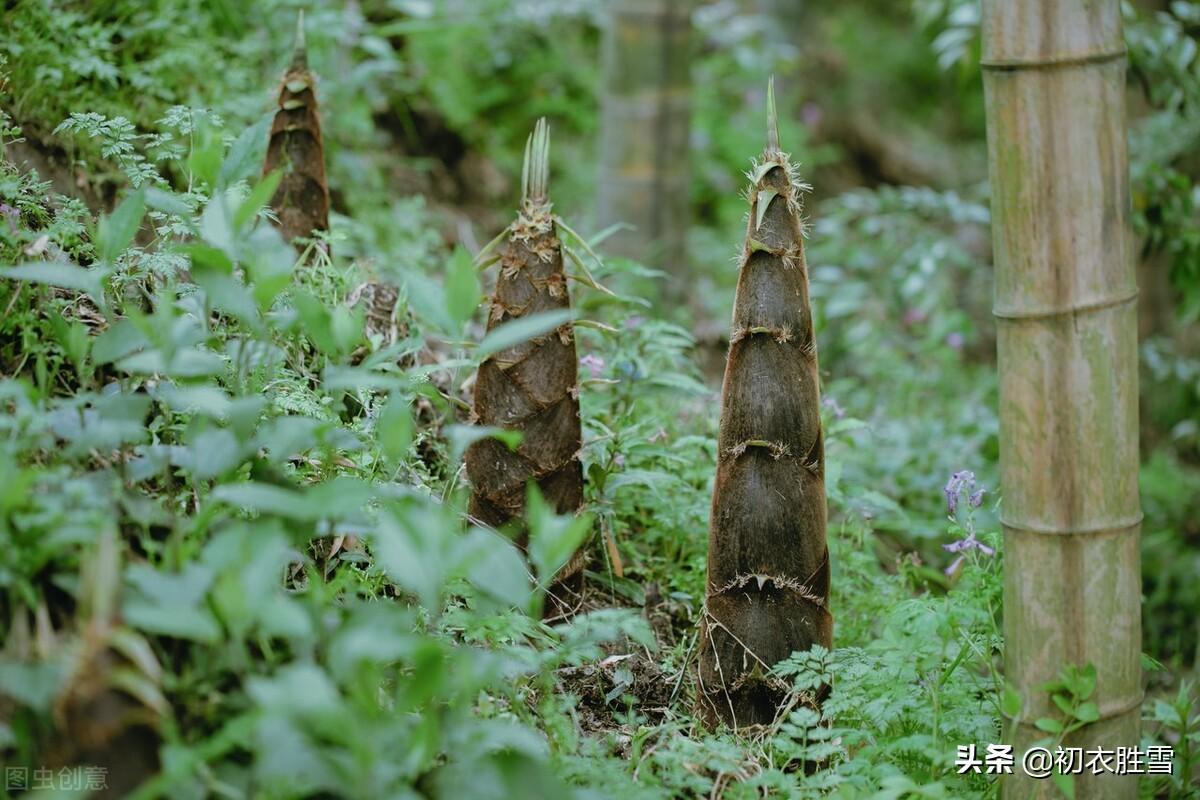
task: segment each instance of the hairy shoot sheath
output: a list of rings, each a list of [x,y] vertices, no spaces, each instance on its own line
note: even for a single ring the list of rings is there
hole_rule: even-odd
[[[264,175],[278,169],[283,174],[270,206],[279,220],[282,233],[286,240],[312,237],[315,232],[328,230],[329,198],[325,168],[324,151],[315,92],[315,78],[308,68],[302,10],[298,20],[295,49],[290,64],[284,75],[278,101],[279,107],[272,124],[264,166]]]
[[[576,350],[573,325],[568,323],[549,334],[529,340],[487,358],[479,368],[474,391],[474,413],[479,424],[520,431],[524,437],[515,452],[494,438],[482,439],[466,451],[466,468],[473,489],[470,512],[476,519],[499,528],[522,518],[527,483],[535,480],[548,505],[560,514],[575,514],[583,505],[583,474],[578,456],[582,441],[579,411]],[[523,201],[518,217],[506,232],[506,245],[499,260],[500,268],[487,325],[489,331],[509,321],[538,313],[570,308],[563,250],[548,194],[549,131],[542,119],[527,143],[523,182]],[[582,559],[576,556],[555,576],[559,600],[582,575]]]
[[[831,646],[832,618],[827,607],[829,586],[823,444],[819,410],[818,366],[802,237],[800,194],[806,190],[788,156],[780,150],[773,87],[769,96],[768,146],[750,173],[748,229],[741,259],[723,393],[717,470],[711,516],[705,617],[702,622],[698,696],[699,713],[710,725],[722,721],[734,727],[771,723],[788,696],[788,687],[769,672],[778,661],[814,645]]]

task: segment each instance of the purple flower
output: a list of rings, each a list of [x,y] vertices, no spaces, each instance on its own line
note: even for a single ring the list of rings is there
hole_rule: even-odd
[[[5,203],[0,203],[0,216],[3,216],[8,224],[12,233],[16,233],[17,227],[20,217],[20,211],[17,209]]]
[[[605,364],[604,359],[589,353],[580,359],[580,365],[588,369],[593,379],[599,378],[603,371]]]
[[[977,539],[975,534],[972,532],[965,537],[952,543],[943,545],[943,549],[949,552],[956,553],[961,553],[976,549],[985,555],[990,556],[994,555],[994,549],[984,544]]]
[[[946,338],[946,344],[954,350],[959,351],[962,349],[965,343],[965,337],[959,332],[951,332]]]
[[[995,550],[979,541],[973,532],[964,538],[949,544],[943,545],[943,549],[958,554],[954,560],[943,572],[948,576],[952,576],[957,572],[966,559],[966,553],[972,550],[977,550],[984,555],[990,557],[995,554]]]
[[[830,411],[836,419],[844,418],[845,412],[835,398],[831,396],[827,396],[822,399],[822,405],[830,410]]]
[[[952,474],[944,488],[944,493],[948,510],[952,516],[956,513],[961,496],[966,495],[969,505],[973,508],[979,508],[982,504],[987,488],[981,486],[977,486],[976,477],[972,471],[962,470]]]
[[[613,464],[618,467],[624,467],[625,463],[625,457],[622,453],[617,453],[613,458]]]

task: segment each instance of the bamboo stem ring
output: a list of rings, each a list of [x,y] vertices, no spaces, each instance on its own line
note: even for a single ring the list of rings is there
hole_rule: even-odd
[[[1145,701],[1145,692],[1140,692],[1136,696],[1118,704],[1111,704],[1099,707],[1099,714],[1095,722],[1118,718],[1141,708]],[[1002,715],[1006,720],[1025,727],[1035,727],[1035,721],[1031,719],[1023,719],[1015,718],[1002,710]]]
[[[1142,524],[1143,515],[1139,512],[1136,516],[1098,525],[1094,525],[1070,530],[1060,530],[1014,523],[1001,517],[1000,522],[1003,527],[1015,532],[1049,536],[1095,536],[1114,533],[1118,534],[1127,532],[1138,528]]]
[[[1127,50],[1122,46],[1120,49],[1089,51],[1077,53],[1069,53],[1044,59],[999,59],[985,60],[980,63],[982,69],[993,71],[1007,71],[1051,69],[1102,63],[1126,59]]]
[[[1139,290],[1135,288],[1132,292],[1122,295],[1067,307],[1054,309],[1035,309],[1031,311],[1002,309],[998,308],[993,309],[993,316],[1000,320],[1016,321],[1050,319],[1064,317],[1073,317],[1081,314],[1092,313],[1129,304],[1135,302],[1139,295]]]

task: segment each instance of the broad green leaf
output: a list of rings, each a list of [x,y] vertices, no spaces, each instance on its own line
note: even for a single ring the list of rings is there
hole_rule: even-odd
[[[0,661],[0,696],[6,696],[36,711],[47,712],[67,676],[66,665],[59,660],[33,664],[13,661]]]
[[[212,187],[216,187],[222,161],[223,143],[221,137],[211,124],[203,121],[193,129],[192,140],[192,149],[187,159],[187,166],[194,178]]]
[[[100,364],[112,363],[131,354],[140,348],[147,346],[149,343],[141,329],[131,320],[125,319],[117,322],[98,336],[93,344],[92,355],[95,363]]]
[[[212,196],[201,215],[200,222],[200,234],[205,243],[221,251],[231,259],[236,259],[236,234],[228,200],[224,193],[217,193]]]
[[[1075,709],[1074,714],[1075,718],[1085,723],[1090,723],[1099,720],[1099,711],[1096,703],[1089,701],[1083,703]]]
[[[460,329],[473,316],[480,301],[481,291],[471,256],[464,248],[458,246],[449,260],[445,282],[446,308],[448,316]]]
[[[0,277],[60,287],[84,292],[95,298],[101,297],[101,271],[94,269],[88,269],[64,262],[32,262],[0,270]]]
[[[1015,719],[1019,716],[1022,704],[1019,693],[1010,684],[1006,683],[1003,690],[1001,705],[1003,713],[1011,719]]]
[[[1065,774],[1055,771],[1051,776],[1052,780],[1056,786],[1068,800],[1075,800],[1076,795],[1075,790],[1075,782],[1073,774]]]
[[[145,202],[147,207],[167,214],[187,218],[192,214],[192,209],[184,198],[174,193],[155,187],[148,187],[145,191]]]
[[[239,230],[246,226],[271,199],[277,190],[282,177],[282,171],[276,169],[256,183],[254,187],[247,196],[239,205],[234,215],[234,227]]]
[[[527,488],[526,511],[530,534],[529,545],[529,557],[536,569],[539,580],[545,584],[563,567],[584,541],[592,527],[592,517],[589,513],[578,516],[559,516],[547,505],[536,485],[532,481]]]
[[[506,604],[522,609],[527,608],[532,587],[528,570],[515,545],[499,534],[479,528],[473,528],[459,543],[456,554],[456,571],[462,571],[479,590]]]
[[[228,186],[242,180],[247,179],[260,170],[265,156],[268,143],[268,134],[273,115],[267,115],[243,131],[234,141],[225,157],[220,169],[219,182],[221,186]]]
[[[452,464],[457,464],[465,450],[477,441],[489,437],[494,438],[506,444],[514,452],[522,440],[522,432],[515,430],[509,430],[492,426],[486,426],[454,424],[446,427],[443,432],[450,445],[450,460]]]
[[[1035,725],[1038,729],[1051,734],[1058,734],[1062,732],[1063,726],[1061,722],[1052,718],[1043,717],[1035,721]]]
[[[376,425],[376,435],[385,458],[394,465],[401,461],[408,453],[413,434],[413,424],[409,407],[409,399],[402,395],[396,394],[389,398],[379,415]]]
[[[573,312],[565,310],[549,311],[510,321],[494,329],[484,337],[476,349],[475,354],[478,359],[482,360],[494,354],[531,339],[555,330],[573,318]]]
[[[132,243],[144,217],[146,208],[144,192],[139,190],[131,194],[109,215],[101,217],[97,229],[97,251],[102,261],[112,265],[124,250]]]
[[[192,561],[180,572],[159,571],[146,564],[134,564],[125,569],[126,577],[133,589],[125,595],[122,614],[127,622],[144,632],[213,644],[220,639],[221,633],[220,627],[204,600],[214,578],[212,569]]]

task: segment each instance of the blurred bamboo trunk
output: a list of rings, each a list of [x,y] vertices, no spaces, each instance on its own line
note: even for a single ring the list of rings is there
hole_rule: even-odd
[[[1027,747],[1045,735],[1032,726],[1037,718],[1062,716],[1041,684],[1054,679],[1064,665],[1095,665],[1098,720],[1068,737],[1067,745],[1088,748],[1138,745],[1141,704],[1137,327],[1124,104],[1125,56],[1118,0],[983,0],[983,45],[996,273],[1005,571],[1004,621],[1007,679],[1021,695],[1021,712],[1006,724],[1018,764]],[[1136,777],[1076,775],[1076,798],[1137,797]],[[1005,798],[1058,796],[1052,782],[1027,778],[1019,768],[1004,780]]]
[[[611,0],[605,42],[601,167],[599,182],[599,223],[603,227],[625,222],[634,229],[621,231],[609,240],[608,251],[668,270],[668,295],[683,296],[686,284],[686,237],[689,203],[689,170],[691,13],[695,0]]]

